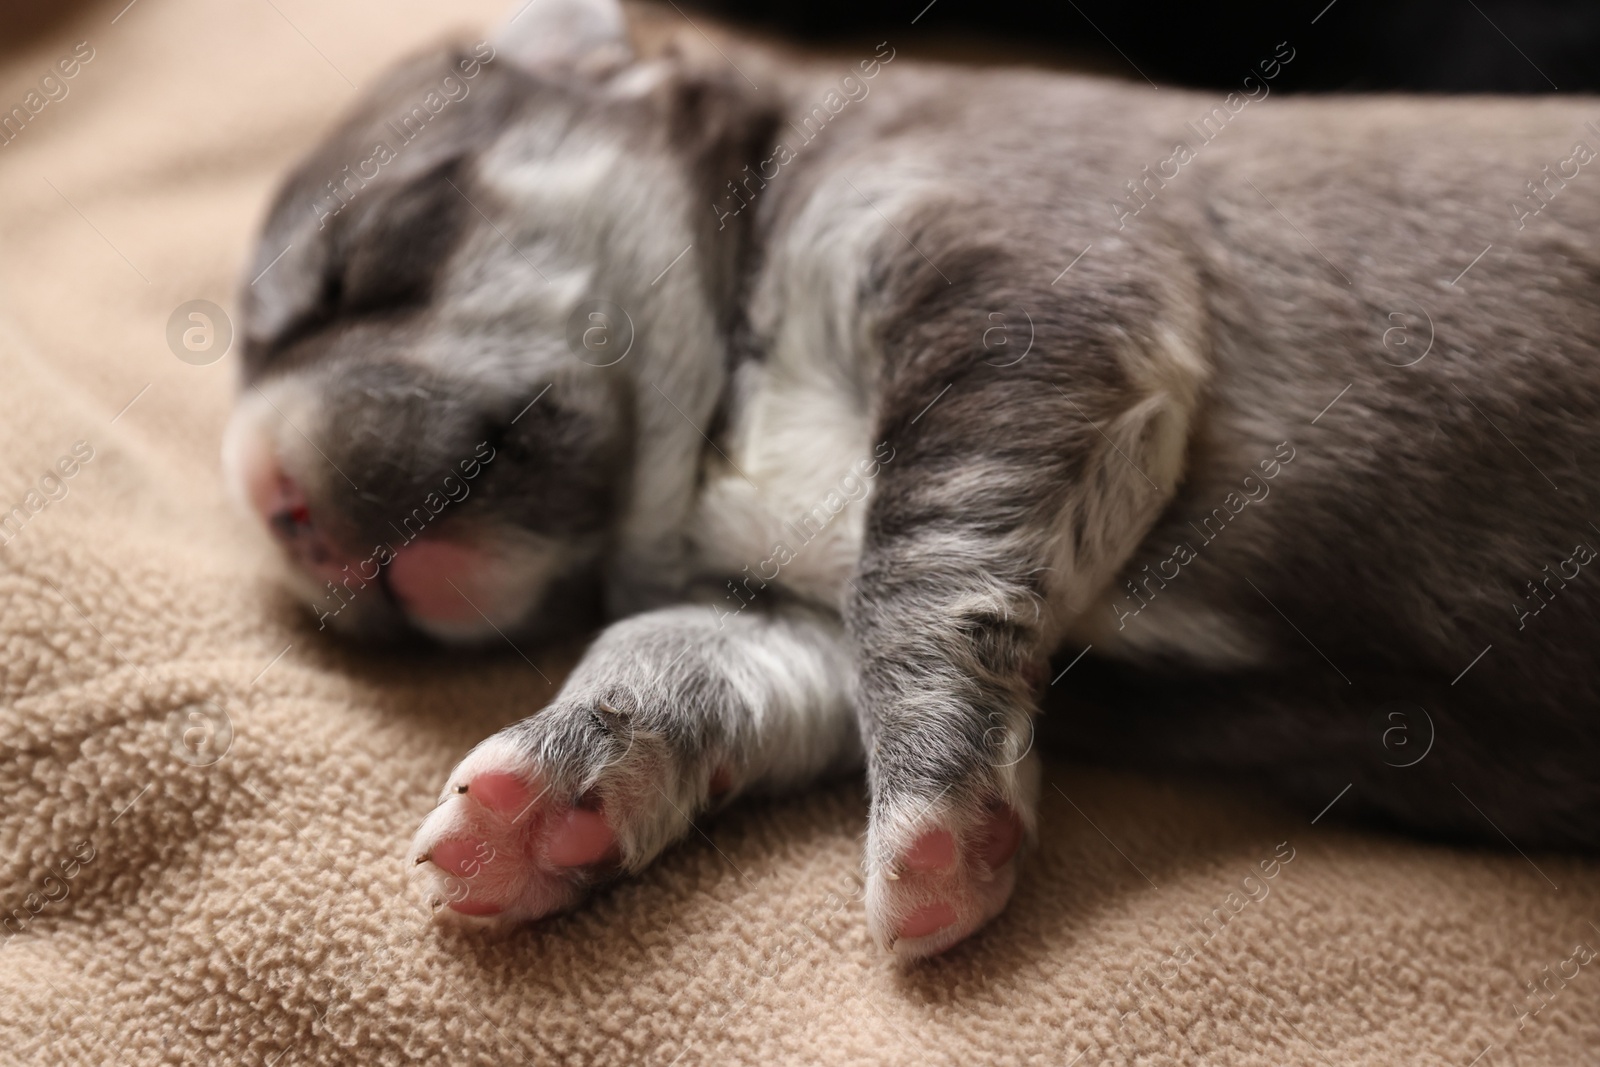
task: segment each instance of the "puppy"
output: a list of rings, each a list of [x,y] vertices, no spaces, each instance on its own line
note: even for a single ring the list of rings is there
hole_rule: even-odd
[[[1600,840],[1595,476],[1600,469],[1600,175],[1591,173],[1600,104],[1586,100],[1270,99],[1272,79],[1297,53],[1284,41],[1231,94],[1196,94],[1058,74],[914,65],[887,41],[852,58],[806,63],[731,42],[634,50],[614,0],[532,0],[490,41],[404,62],[295,170],[275,200],[243,292],[244,387],[223,448],[231,484],[276,540],[321,626],[375,639],[416,632],[447,643],[533,641],[610,619],[552,703],[468,753],[406,854],[442,920],[502,927],[572,907],[600,879],[639,871],[718,804],[864,767],[872,796],[864,859],[870,933],[907,960],[945,950],[1002,911],[1035,826],[1040,773],[1032,735],[1041,692],[1066,693],[1065,732],[1156,761],[1211,764],[1278,781],[1291,797],[1446,837],[1588,849]]]

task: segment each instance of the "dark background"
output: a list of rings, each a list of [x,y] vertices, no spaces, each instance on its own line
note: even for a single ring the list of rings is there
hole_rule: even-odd
[[[1009,45],[1028,55],[1046,48],[1087,61],[1097,69],[1163,82],[1214,88],[1234,87],[1284,40],[1297,52],[1273,91],[1588,92],[1600,90],[1600,3],[1569,0],[1362,0],[1214,3],[1161,0],[933,0],[815,0],[679,0],[687,10],[699,9],[733,21],[820,43],[872,37],[940,45],[977,34],[986,39],[985,59]]]

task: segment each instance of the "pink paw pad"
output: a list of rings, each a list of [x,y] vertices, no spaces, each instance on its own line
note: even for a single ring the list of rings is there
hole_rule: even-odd
[[[464,878],[474,877],[489,854],[489,847],[486,842],[461,839],[449,839],[434,845],[429,855],[431,862],[453,875]]]
[[[489,772],[477,776],[457,790],[467,792],[477,802],[497,813],[515,818],[528,807],[533,795],[530,789],[517,776],[505,773]]]
[[[999,868],[1012,858],[1020,846],[1024,833],[1022,821],[1016,812],[1008,806],[991,814],[985,826],[980,845],[980,853],[988,867],[992,869]]]
[[[959,842],[952,830],[937,826],[919,833],[901,855],[896,869],[884,884],[889,914],[900,913],[892,926],[892,943],[914,942],[903,947],[905,955],[920,956],[942,951],[972,932],[1002,907],[1014,876],[1010,862],[1021,846],[1025,830],[1019,814],[1009,806],[995,806],[967,829]]]
[[[594,864],[608,857],[615,847],[615,837],[601,813],[580,808],[572,808],[554,821],[554,827],[545,847],[545,855],[549,862],[559,867],[576,867]]]
[[[416,869],[437,916],[512,922],[537,918],[573,904],[581,890],[581,870],[616,857],[617,838],[599,808],[573,805],[546,786],[525,751],[512,741],[496,737],[479,746],[453,771],[440,802],[419,827],[413,846]]]

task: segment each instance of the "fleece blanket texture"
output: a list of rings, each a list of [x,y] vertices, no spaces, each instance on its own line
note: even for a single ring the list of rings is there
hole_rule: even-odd
[[[473,40],[503,14],[503,1],[115,0],[36,11],[0,34],[0,110],[25,110],[0,151],[0,692],[0,1065],[619,1064],[881,1064],[1576,1065],[1600,1056],[1600,867],[1570,856],[1460,850],[1340,828],[1337,814],[1291,809],[1228,789],[1045,763],[1041,835],[1009,910],[971,943],[913,970],[899,970],[866,941],[857,863],[866,804],[861,779],[838,780],[803,796],[750,802],[709,821],[640,878],[608,888],[580,911],[492,942],[441,934],[408,891],[405,846],[450,767],[477,739],[541,706],[571,653],[453,652],[398,656],[335,643],[276,589],[259,545],[224,496],[217,453],[239,358],[216,348],[227,323],[173,312],[197,299],[231,309],[247,249],[276,177],[390,60],[451,30]],[[669,5],[634,17],[683,26]]]

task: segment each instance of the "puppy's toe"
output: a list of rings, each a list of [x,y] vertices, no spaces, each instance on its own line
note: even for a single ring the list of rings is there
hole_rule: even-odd
[[[504,927],[550,914],[574,904],[595,875],[616,857],[617,840],[603,812],[555,794],[524,746],[506,735],[498,735],[474,749],[451,774],[438,805],[419,828],[410,850],[422,894],[440,921],[471,926]]]
[[[1009,803],[993,802],[965,811],[953,804],[922,813],[875,813],[869,836],[869,855],[885,857],[875,870],[869,861],[868,909],[869,927],[875,939],[904,961],[936,954],[964,939],[1003,909],[1015,884],[1015,857],[1026,835],[1023,817]]]

